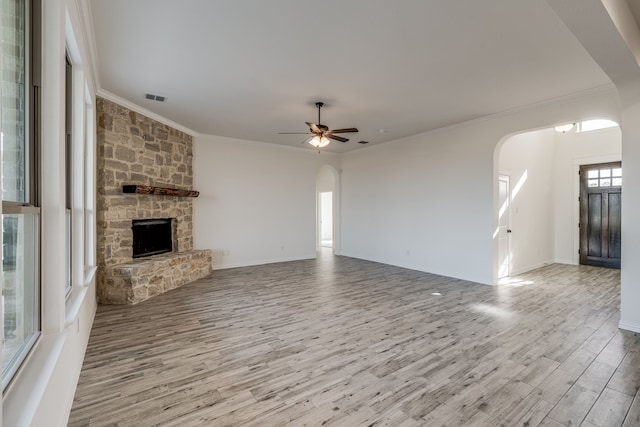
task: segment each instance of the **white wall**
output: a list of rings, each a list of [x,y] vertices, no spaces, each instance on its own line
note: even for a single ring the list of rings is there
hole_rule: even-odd
[[[311,149],[282,147],[277,145],[212,136],[199,136],[194,139],[194,189],[200,191],[200,196],[194,201],[194,245],[200,249],[212,249],[214,253],[213,268],[223,268],[311,258],[316,257],[316,178],[321,165],[328,164],[338,169],[340,156],[325,152],[319,153]]]
[[[485,249],[491,243],[492,212],[486,208],[491,204],[492,149],[489,142],[483,143],[472,127],[455,127],[443,132],[433,132],[398,141],[351,152],[343,155],[342,191],[342,253],[346,255],[455,277],[484,282],[490,282],[491,253]],[[475,191],[482,182],[485,192]],[[495,144],[500,137],[496,136],[492,139]]]
[[[318,192],[323,192],[334,191],[336,184],[333,170],[330,167],[326,166],[320,168],[317,175],[316,184],[316,188]]]
[[[491,237],[497,226],[497,215],[494,208],[497,195],[498,155],[503,142],[516,133],[548,127],[557,123],[576,121],[585,117],[603,117],[618,121],[619,103],[614,88],[603,89],[522,109],[476,120],[403,139],[346,153],[342,156],[342,254],[488,284],[494,283],[497,276],[497,242]]]
[[[555,133],[554,171],[555,177],[554,189],[555,231],[554,253],[556,262],[572,264],[578,264],[579,232],[578,226],[579,218],[579,182],[578,171],[580,165],[621,160],[621,134],[619,126],[602,130],[580,133],[572,131],[564,134]]]
[[[555,131],[551,128],[515,135],[504,144],[500,152],[499,173],[510,176],[511,198],[510,250],[511,254],[511,276],[554,261],[554,163],[553,159]]]

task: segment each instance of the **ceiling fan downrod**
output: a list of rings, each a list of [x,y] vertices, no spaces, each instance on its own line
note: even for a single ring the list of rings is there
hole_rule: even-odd
[[[318,110],[318,125],[322,124],[321,123],[320,116],[321,107],[322,108],[324,104],[323,102],[316,102],[315,105],[317,106]]]

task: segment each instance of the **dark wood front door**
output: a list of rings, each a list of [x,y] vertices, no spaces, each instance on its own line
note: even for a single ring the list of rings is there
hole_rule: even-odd
[[[580,167],[580,264],[617,268],[620,268],[621,250],[621,207],[622,173],[621,162],[594,165],[584,165]]]

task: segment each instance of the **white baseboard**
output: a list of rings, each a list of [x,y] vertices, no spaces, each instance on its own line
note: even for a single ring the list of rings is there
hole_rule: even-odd
[[[633,332],[640,333],[640,324],[631,322],[624,321],[620,320],[619,323],[618,327],[621,329]]]
[[[316,258],[315,252],[313,255],[296,257],[278,258],[258,260],[240,262],[232,263],[218,264],[212,265],[212,270],[221,270],[233,268],[245,267],[284,262],[296,261]]]
[[[573,265],[579,265],[579,263],[574,260],[558,259],[556,259],[552,262],[560,264]]]
[[[523,274],[536,269],[552,264],[556,262],[555,260],[549,260],[544,262],[543,262],[516,270],[511,272],[510,275],[511,277]]]

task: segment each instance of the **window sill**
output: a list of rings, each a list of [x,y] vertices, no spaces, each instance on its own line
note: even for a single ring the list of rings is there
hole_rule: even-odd
[[[94,278],[97,271],[97,266],[88,266],[85,268],[85,272],[84,285],[88,286]]]
[[[73,287],[66,302],[65,313],[65,328],[66,328],[73,324],[76,320],[85,298],[87,294],[88,288],[95,276],[98,267],[93,266],[85,269],[84,285],[77,287]]]

